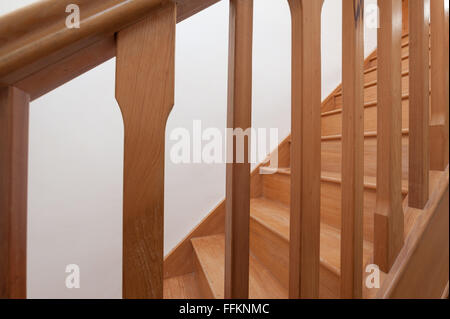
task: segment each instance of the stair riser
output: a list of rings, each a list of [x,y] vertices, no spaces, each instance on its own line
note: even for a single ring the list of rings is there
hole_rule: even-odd
[[[321,186],[321,222],[338,229],[341,229],[341,185],[337,183],[325,181],[322,181]],[[264,187],[263,191],[266,198],[276,201],[280,201],[286,205],[290,205],[290,176],[278,174],[264,176]],[[373,189],[365,188],[364,195],[364,219],[363,223],[364,239],[369,242],[373,242],[373,217],[376,201],[376,191]],[[275,245],[275,250],[278,248]]]
[[[341,173],[342,157],[341,150],[342,144],[340,139],[336,140],[322,141],[322,153],[321,167],[322,171],[337,173]],[[376,177],[377,157],[377,137],[366,137],[364,141],[364,175],[369,176]],[[403,135],[402,140],[402,178],[407,181],[408,177],[408,163],[409,155],[408,146],[409,140],[408,135]]]
[[[251,218],[250,225],[250,248],[253,255],[266,267],[267,267],[274,276],[282,285],[288,291],[289,281],[289,242],[283,237],[275,233],[268,228],[261,224],[255,219]],[[332,272],[322,265],[320,266],[320,283],[319,294],[320,298],[339,298],[339,276]]]
[[[342,112],[336,113],[322,116],[322,120],[321,127],[322,137],[334,135],[342,135]],[[372,132],[377,131],[377,105],[373,105],[369,107],[365,107],[364,112],[364,132]],[[406,130],[409,126],[409,100],[405,98],[402,102],[402,128]]]
[[[364,103],[369,103],[373,102],[377,100],[377,86],[375,85],[364,89]],[[405,95],[409,94],[409,76],[406,76],[402,77],[402,96]],[[334,97],[335,107],[336,109],[342,108],[343,102],[343,98],[341,94]]]
[[[284,288],[288,289],[288,279],[289,275],[288,271],[289,267],[289,244],[287,240],[264,226],[253,218],[250,218],[250,249],[256,258],[269,269],[276,279],[281,283]]]
[[[194,259],[194,264],[196,272],[196,277],[200,292],[202,298],[205,299],[215,299],[215,297],[213,291],[210,286],[209,287],[208,281],[202,267],[201,267],[200,263],[196,254],[194,253],[195,254]]]

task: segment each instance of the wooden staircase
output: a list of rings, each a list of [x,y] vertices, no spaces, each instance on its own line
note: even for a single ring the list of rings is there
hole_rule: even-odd
[[[64,28],[67,17],[65,9],[71,0],[43,0],[0,18],[0,183],[0,298],[26,298],[28,123],[30,102],[115,56],[116,60],[116,96],[124,121],[123,265],[122,263],[123,298],[288,298],[437,298],[448,295],[449,252],[448,81],[448,11],[443,0],[431,0],[429,20],[426,0],[401,0],[379,1],[378,49],[363,62],[364,15],[362,1],[343,0],[343,84],[321,103],[321,13],[323,1],[289,0],[292,30],[292,72],[291,135],[278,146],[278,168],[269,167],[271,156],[250,173],[250,162],[227,164],[226,197],[165,259],[163,255],[164,232],[164,150],[166,121],[174,105],[176,24],[220,0],[98,0],[80,1],[81,29]],[[231,129],[251,128],[252,75],[253,1],[230,0],[229,65],[227,127]],[[377,263],[382,271],[379,290],[366,288],[363,269],[367,263]],[[227,146],[238,147],[231,138]],[[244,158],[248,158],[248,149],[244,148]]]
[[[289,157],[290,137],[279,146],[280,162],[287,166],[274,170],[267,167],[258,168],[262,174],[253,188],[261,190],[251,199],[250,220],[250,265],[249,298],[287,298],[289,279],[289,228],[290,178]],[[320,259],[320,285],[319,294],[320,298],[339,298],[340,282],[341,177],[342,88],[338,87],[322,104],[322,145]],[[194,256],[195,272],[165,279],[164,284],[165,298],[224,298],[224,262],[225,246],[223,234],[191,238]],[[364,77],[365,84],[364,95],[365,106],[364,121],[365,137],[364,144],[364,245],[364,264],[370,263],[373,257],[374,215],[376,200],[377,130],[377,57],[376,51],[366,59]],[[403,108],[402,191],[404,200],[408,192],[408,153],[409,63],[409,39],[407,34],[402,38],[403,92]],[[365,298],[372,295],[370,291],[365,291]]]

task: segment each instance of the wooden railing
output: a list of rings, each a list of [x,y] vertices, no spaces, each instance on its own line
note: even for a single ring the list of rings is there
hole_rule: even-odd
[[[44,0],[0,19],[0,298],[26,298],[26,223],[28,124],[29,102],[107,60],[117,55],[116,97],[122,112],[125,127],[123,233],[123,298],[163,298],[164,145],[166,121],[174,103],[174,60],[176,24],[219,0],[77,0],[82,12],[80,29],[66,29],[65,24],[65,6],[73,1]],[[291,196],[289,298],[319,298],[320,242],[321,120],[321,15],[323,0],[289,0],[292,22],[292,93]],[[429,210],[429,168],[443,170],[448,166],[448,10],[444,10],[444,0],[431,0],[431,11],[429,0],[409,1],[410,48],[409,183],[409,207]],[[401,182],[402,146],[401,76],[402,0],[379,0],[380,26],[378,30],[378,94],[377,199],[374,221],[374,262],[389,275],[402,268],[397,255],[408,255],[404,243],[404,217]],[[363,84],[364,46],[363,33],[364,0],[343,0],[343,89],[341,291],[342,298],[363,298],[363,234],[364,114]],[[225,298],[248,298],[249,274],[250,154],[245,146],[244,163],[227,163],[226,207]],[[253,0],[230,0],[228,128],[251,128]],[[431,127],[429,120],[429,26],[427,12],[431,12]],[[403,283],[395,278],[384,291],[393,291]],[[417,233],[424,238],[430,233],[427,229]]]

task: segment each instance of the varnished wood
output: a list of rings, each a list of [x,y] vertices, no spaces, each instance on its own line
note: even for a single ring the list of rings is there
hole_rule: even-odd
[[[174,103],[174,65],[176,8],[174,4],[167,4],[148,18],[120,32],[117,37],[116,97],[123,115],[125,136],[124,161],[123,250],[123,298],[163,298],[163,247],[164,187],[164,157],[166,121]]]
[[[80,8],[82,29],[68,29],[64,26],[68,15],[65,11],[66,6],[74,1],[64,0],[57,1],[49,0],[44,0],[15,11],[0,18],[0,85],[12,85],[28,92],[33,100],[67,82],[115,56],[115,47],[110,45],[114,42],[114,33],[144,18],[165,1],[163,0],[80,0],[76,2]],[[218,2],[218,0],[172,0],[177,6],[177,23],[182,21]]]
[[[420,209],[424,208],[429,196],[429,142],[429,73],[429,13],[429,0],[415,0],[409,2],[410,35],[409,58],[410,67],[409,70],[409,168],[409,206]]]
[[[9,85],[17,82],[34,73],[39,71],[108,36],[146,17],[154,9],[165,0],[81,0],[77,1],[80,11],[80,28],[66,28],[66,19],[68,15],[65,11],[66,6],[72,2],[68,0],[57,1],[49,0],[43,0],[3,16],[0,20],[0,38],[2,42],[0,49],[0,85]]]
[[[191,241],[193,238],[221,234],[225,233],[225,201],[221,201],[183,240],[165,257],[164,264],[164,278],[167,278],[184,275],[194,271],[193,251]]]
[[[433,0],[430,2],[431,24],[431,48],[432,52],[431,57],[431,89],[433,93],[431,99],[430,156],[430,163],[431,169],[440,170],[444,170],[449,162],[449,37],[448,30],[449,26],[448,21],[449,11],[444,9],[444,0]]]
[[[377,199],[375,219],[374,261],[384,272],[388,272],[403,245],[404,220],[402,205],[401,183],[402,143],[401,116],[401,57],[402,5],[401,0],[383,0],[378,3],[380,12],[380,27],[378,31],[378,60],[383,62],[378,64],[378,127],[377,131],[378,135],[377,168]]]
[[[234,138],[228,143],[232,143],[233,162],[227,164],[226,177],[226,228],[225,235],[226,239],[225,252],[225,299],[234,298],[239,299],[248,298],[249,266],[249,227],[250,205],[250,155],[247,147],[250,143],[250,137],[241,145],[237,145],[238,140]],[[246,130],[251,127],[252,81],[252,47],[253,25],[253,0],[230,0],[229,60],[228,97],[227,128]],[[238,163],[237,152],[243,152],[243,163]]]
[[[289,280],[288,268],[289,258],[289,206],[276,201],[269,200],[268,198],[252,199],[251,206],[251,236],[250,238],[252,254],[268,268],[284,287],[288,288]],[[339,287],[339,278],[341,273],[340,260],[340,230],[322,222],[321,226],[320,243],[321,247],[320,252],[320,277],[319,298],[325,298],[332,297],[336,298],[340,296]],[[372,251],[370,242],[364,242],[364,254],[366,262],[371,256]],[[271,178],[271,174],[264,177]]]
[[[57,62],[15,83],[15,86],[21,89],[29,94],[32,101],[53,90],[75,78],[96,67],[106,61],[112,58],[116,55],[116,45],[114,36],[110,36],[89,46],[78,51],[72,55]]]
[[[194,271],[194,264],[192,256],[193,251],[192,248],[191,239],[198,237],[202,237],[224,233],[225,213],[225,200],[222,200],[207,216],[165,257],[164,264],[164,278],[168,278],[188,274]],[[263,177],[259,171],[269,164],[270,159],[277,151],[278,157],[279,165],[289,166],[290,158],[290,135],[280,143],[277,149],[270,154],[267,159],[253,169],[250,178],[250,192],[251,198],[256,198],[262,196],[263,188]]]
[[[364,174],[364,99],[363,95],[364,79],[363,73],[364,61],[364,0],[343,0],[343,76],[342,89],[343,93],[342,150],[342,209],[341,248],[341,298],[362,298],[363,228]]]
[[[321,131],[320,111],[321,105],[321,13],[323,1],[311,0],[289,0],[292,23],[292,94],[291,135],[292,139],[291,152],[291,168],[292,172],[291,195],[290,240],[290,271],[289,298],[317,298],[319,293],[320,213],[320,167],[321,157],[320,153]]]
[[[196,238],[192,241],[202,276],[206,282],[202,289],[207,290],[205,295],[208,296],[210,294],[212,298],[220,299],[227,298],[224,294],[224,282],[225,246],[225,239],[224,235],[217,235],[213,236]],[[259,262],[255,257],[251,256],[249,260],[249,298],[254,299],[283,299],[287,298],[287,292],[275,278],[271,274],[266,267]]]
[[[25,92],[13,87],[0,88],[0,298],[26,298],[27,227],[27,193],[28,151],[29,97]]]
[[[216,3],[220,1],[221,0],[172,0],[173,2],[177,4],[177,23],[182,21],[190,17]]]
[[[447,168],[445,172],[440,172],[438,181],[433,186],[429,201],[414,226],[405,242],[405,245],[392,268],[377,296],[379,298],[440,298],[449,279],[449,173]],[[407,210],[414,210],[412,207]]]
[[[197,284],[198,278],[197,274],[192,272],[187,274],[167,279],[164,280],[164,299],[201,299],[202,295]]]
[[[321,182],[321,223],[329,225],[337,229],[341,229],[341,175],[340,173],[326,172],[322,171]],[[264,175],[263,180],[263,186],[264,198],[272,200],[284,205],[290,205],[290,196],[289,192],[290,186],[290,174],[282,173],[277,173],[270,175]],[[376,201],[376,177],[365,176],[364,181],[364,215],[363,230],[364,240],[368,242],[373,242],[373,233],[374,213]],[[402,190],[403,199],[407,194],[407,181],[404,180]]]

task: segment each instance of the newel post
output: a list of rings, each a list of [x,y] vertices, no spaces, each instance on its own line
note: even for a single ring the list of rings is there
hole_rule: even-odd
[[[164,158],[166,121],[174,103],[174,61],[176,14],[176,5],[170,2],[142,21],[118,33],[117,42],[116,98],[122,111],[125,133],[124,160],[123,239],[123,298],[163,298],[163,249],[164,185]]]
[[[291,134],[292,138],[291,151],[291,192],[290,227],[289,298],[319,298],[320,237],[320,205],[321,163],[321,13],[323,1],[319,0],[289,0],[292,22],[292,113]]]

